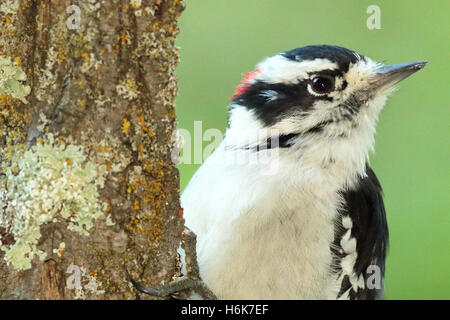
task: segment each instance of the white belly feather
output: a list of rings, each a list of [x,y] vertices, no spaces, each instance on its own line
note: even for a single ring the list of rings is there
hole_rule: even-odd
[[[339,290],[339,285],[330,269],[332,259],[330,248],[334,235],[334,222],[340,199],[337,192],[340,186],[328,177],[320,177],[313,169],[306,172],[298,160],[279,164],[284,169],[267,174],[267,164],[242,165],[219,163],[224,151],[222,145],[203,165],[194,176],[181,199],[187,225],[198,235],[197,246],[199,264],[202,278],[220,299],[322,299],[335,298]],[[284,161],[292,161],[287,157],[282,157]]]

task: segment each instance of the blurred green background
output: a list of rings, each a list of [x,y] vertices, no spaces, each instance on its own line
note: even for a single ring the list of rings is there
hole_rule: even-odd
[[[429,65],[423,70],[401,83],[400,88],[389,100],[381,115],[376,136],[376,154],[371,155],[371,163],[383,186],[390,230],[390,249],[387,262],[386,295],[388,299],[450,299],[449,194],[449,119],[450,1],[431,0],[425,1],[398,1],[330,0],[324,1],[276,0],[187,0],[187,7],[180,21],[180,33],[177,43],[181,48],[181,62],[178,68],[179,94],[177,101],[178,127],[193,131],[193,120],[202,120],[203,130],[217,128],[224,132],[227,125],[227,104],[244,72],[252,70],[257,62],[266,57],[282,51],[310,44],[333,44],[346,47],[379,61],[394,63],[429,60]],[[367,7],[374,4],[381,8],[381,30],[370,30],[366,27]],[[198,165],[180,164],[181,188],[185,187]]]

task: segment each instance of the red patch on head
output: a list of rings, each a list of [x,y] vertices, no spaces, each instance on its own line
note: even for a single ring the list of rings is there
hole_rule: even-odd
[[[256,69],[253,71],[242,74],[244,75],[244,77],[241,81],[241,84],[237,87],[236,87],[234,95],[233,94],[232,99],[242,94],[250,87],[250,83],[257,75],[261,73],[262,72],[258,69]]]

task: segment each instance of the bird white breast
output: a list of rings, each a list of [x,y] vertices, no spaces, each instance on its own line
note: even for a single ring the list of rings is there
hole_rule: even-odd
[[[336,174],[336,168],[328,170],[309,166],[289,150],[279,149],[278,168],[275,172],[268,169],[270,163],[246,163],[238,165],[233,161],[224,164],[224,155],[230,156],[231,151],[226,151],[223,143],[195,174],[181,199],[187,224],[198,236],[198,259],[202,278],[220,299],[322,299],[335,298],[339,290],[339,284],[335,279],[331,269],[332,259],[330,248],[334,235],[334,220],[341,200],[338,193],[343,184],[343,177],[348,174]],[[241,150],[233,153],[250,153]]]

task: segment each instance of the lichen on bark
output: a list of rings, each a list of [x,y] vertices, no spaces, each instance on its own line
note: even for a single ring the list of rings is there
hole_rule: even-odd
[[[105,169],[88,160],[82,146],[78,146],[74,144],[58,144],[55,140],[53,134],[49,133],[36,145],[24,152],[15,154],[9,166],[5,169],[6,187],[0,200],[1,207],[0,214],[0,227],[8,231],[15,239],[15,243],[3,245],[0,248],[4,253],[4,260],[18,270],[26,270],[31,268],[31,262],[36,254],[43,261],[46,257],[46,253],[36,248],[41,236],[40,231],[41,225],[53,223],[60,218],[67,220],[67,229],[86,236],[93,225],[94,220],[102,216],[104,210],[99,198],[98,189],[104,186]]]
[[[67,299],[76,298],[99,299],[135,298],[141,295],[131,285],[130,278],[153,286],[170,281],[178,272],[177,253],[183,221],[179,216],[179,196],[178,173],[171,162],[171,136],[175,126],[175,101],[177,86],[174,70],[178,62],[178,52],[174,42],[178,32],[177,19],[185,6],[180,0],[91,0],[87,1],[51,0],[6,0],[0,6],[0,69],[5,65],[12,75],[13,91],[4,88],[0,96],[0,189],[2,198],[0,211],[0,298]],[[80,7],[81,21],[79,29],[67,29],[67,10],[71,4]],[[68,271],[72,265],[81,269],[81,289],[67,286],[67,281],[74,275]]]

